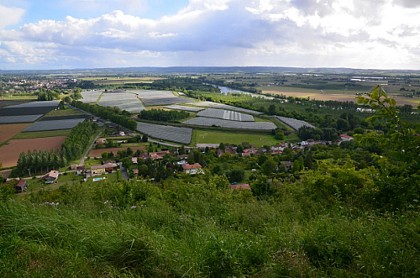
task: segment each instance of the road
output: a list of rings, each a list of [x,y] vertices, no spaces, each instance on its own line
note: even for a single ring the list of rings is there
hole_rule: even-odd
[[[101,129],[95,138],[92,142],[90,146],[89,146],[84,154],[81,159],[79,163],[79,165],[84,165],[85,158],[87,157],[89,153],[96,141],[99,137],[102,132],[102,129]]]

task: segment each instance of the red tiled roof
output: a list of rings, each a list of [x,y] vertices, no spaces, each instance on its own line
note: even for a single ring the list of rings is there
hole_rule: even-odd
[[[201,169],[202,167],[199,163],[196,163],[192,164],[183,164],[182,166],[184,170],[197,169]]]
[[[229,186],[232,187],[230,188],[236,190],[240,189],[247,190],[251,190],[251,188],[249,184],[237,184]]]

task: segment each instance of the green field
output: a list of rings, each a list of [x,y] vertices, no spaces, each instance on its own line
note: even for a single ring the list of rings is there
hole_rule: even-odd
[[[258,133],[234,132],[222,131],[206,130],[194,129],[192,137],[192,145],[209,143],[210,144],[226,143],[235,144],[240,144],[246,142],[256,147],[267,145],[274,145],[280,142],[271,135]]]
[[[35,95],[21,95],[17,94],[19,95],[2,95],[0,98],[0,100],[32,100],[34,101],[37,100],[37,96]]]
[[[66,136],[70,133],[71,129],[68,129],[64,130],[55,130],[49,131],[29,132],[22,132],[13,137],[13,139],[25,139],[42,138],[49,137],[62,136]]]
[[[79,111],[74,109],[68,108],[69,109],[65,109],[53,110],[46,114],[44,117],[54,117],[65,116],[78,115],[82,115],[83,113]]]

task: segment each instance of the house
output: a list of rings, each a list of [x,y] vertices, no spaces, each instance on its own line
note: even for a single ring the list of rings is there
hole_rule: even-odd
[[[50,172],[44,175],[41,179],[47,184],[51,184],[56,182],[58,178],[59,174],[59,172],[55,170],[51,170]]]
[[[26,180],[22,179],[20,179],[15,187],[16,192],[19,193],[25,191],[26,191],[26,190],[28,186],[28,184]]]
[[[114,163],[105,163],[107,164],[99,165],[95,165],[91,167],[91,170],[92,176],[105,174],[106,173],[110,173],[118,167],[118,164]]]
[[[153,152],[149,153],[149,157],[153,160],[155,160],[164,159],[162,158],[166,155],[168,155],[171,153],[168,151],[161,151],[157,152]]]
[[[254,148],[247,148],[249,149],[244,149],[242,153],[242,156],[245,157],[246,157],[257,154],[258,150]]]
[[[76,175],[80,175],[84,174],[85,170],[85,166],[81,165],[78,165],[76,168]]]
[[[131,158],[132,164],[138,164],[138,158],[137,157],[133,157]]]
[[[340,137],[341,141],[350,141],[354,139],[353,137],[346,134],[340,134]]]
[[[243,183],[245,184],[234,184],[230,185],[230,188],[234,190],[251,190],[251,188],[249,184]]]
[[[107,143],[107,139],[105,138],[99,138],[96,140],[96,144],[101,145],[103,145]]]
[[[202,174],[205,172],[202,170],[202,166],[198,163],[190,164],[187,163],[182,165],[183,171],[185,173],[191,175],[198,174]]]

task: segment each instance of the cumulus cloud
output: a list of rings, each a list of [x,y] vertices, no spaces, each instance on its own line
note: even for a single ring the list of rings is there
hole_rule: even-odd
[[[95,17],[83,18],[68,16],[62,20],[43,20],[27,24],[13,30],[0,31],[0,41],[5,41],[0,47],[0,53],[4,58],[0,63],[6,65],[10,59],[36,65],[55,65],[59,67],[130,66],[209,65],[253,65],[286,66],[331,66],[397,68],[418,68],[420,64],[420,24],[418,20],[420,13],[420,6],[409,0],[323,0],[319,1],[299,0],[190,0],[188,5],[175,14],[164,16],[158,19],[149,19],[133,15],[125,9],[106,13]],[[145,1],[111,0],[113,4],[125,2],[138,5]],[[100,1],[90,0],[83,0],[94,7]],[[68,0],[73,2],[82,0]]]
[[[10,25],[13,25],[19,23],[21,19],[24,15],[25,14],[25,10],[21,8],[15,7],[10,7],[3,5],[0,2],[0,29]]]

